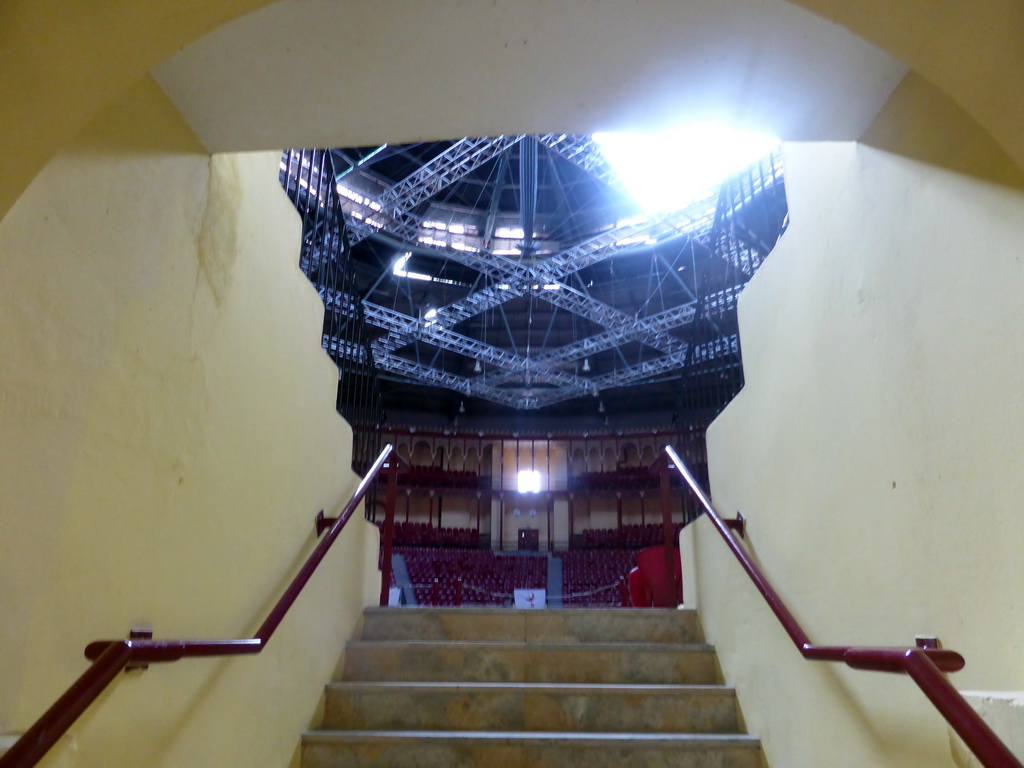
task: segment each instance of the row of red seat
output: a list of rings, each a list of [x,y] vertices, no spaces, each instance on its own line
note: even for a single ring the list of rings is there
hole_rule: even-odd
[[[398,484],[404,486],[434,488],[453,488],[474,489],[480,487],[480,479],[476,472],[447,470],[430,466],[414,466],[406,470],[400,471],[397,480]]]
[[[482,476],[476,472],[449,470],[431,466],[414,465],[400,471],[397,480],[399,486],[432,489],[475,489],[486,490],[492,488],[492,477]],[[660,478],[647,467],[627,467],[613,471],[585,472],[568,478],[568,488],[572,490],[645,490],[658,488]],[[690,464],[698,480],[706,487],[707,471],[706,464]],[[679,478],[674,472],[671,478],[672,484],[678,484]],[[382,476],[380,483],[387,482]]]
[[[554,553],[562,560],[563,584],[563,604],[567,607],[617,607],[622,605],[622,597],[618,582],[636,563],[636,550],[621,548],[601,550],[577,550]]]
[[[407,522],[395,522],[394,543],[397,546],[467,548],[478,548],[480,544],[479,532],[474,529],[464,528],[436,528],[425,523]]]
[[[403,556],[413,585],[418,585],[415,590],[418,603],[430,605],[433,601],[433,583],[436,578],[439,583],[439,605],[456,605],[459,590],[458,579],[462,579],[461,604],[488,605],[506,605],[511,601],[513,590],[518,588],[545,589],[547,582],[547,557],[542,557],[498,554],[490,550],[449,550],[430,548],[402,548],[395,550]]]
[[[630,490],[653,489],[658,487],[659,480],[657,475],[652,473],[648,468],[638,467],[636,468],[625,468],[608,472],[584,472],[571,480],[570,484],[573,489],[586,490]]]
[[[635,549],[662,544],[664,535],[662,523],[641,525],[627,525],[617,529],[596,529],[586,530],[581,533],[582,549],[615,549],[626,548]],[[684,523],[678,522],[673,524],[673,535],[676,539]]]

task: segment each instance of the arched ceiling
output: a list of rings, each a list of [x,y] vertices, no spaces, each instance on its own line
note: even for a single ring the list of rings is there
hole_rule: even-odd
[[[0,6],[0,90],[5,96],[5,120],[0,123],[0,139],[5,147],[5,173],[0,179],[0,216],[6,212],[47,161],[82,130],[108,103],[175,53],[221,25],[239,23],[247,13],[270,5],[266,0],[211,0],[182,9],[176,4],[119,0],[69,5],[61,0],[10,0]],[[1019,166],[1024,167],[1024,136],[1018,128],[1024,121],[1024,48],[1020,37],[1024,22],[1024,5],[1017,0],[981,0],[937,5],[929,0],[868,0],[857,4],[835,0],[794,0],[796,5],[837,23],[909,65],[958,104],[987,131]],[[421,63],[428,72],[462,42],[459,35],[440,25],[441,18],[428,13],[423,31],[440,43]],[[414,11],[421,6],[435,9],[472,7],[472,3],[438,3],[433,0],[373,4],[336,1],[322,4],[347,9],[354,19],[368,6],[383,13]],[[515,123],[502,124],[499,131],[526,130],[527,118],[548,121],[538,130],[553,130],[550,122],[566,114],[584,122],[588,103],[562,103],[555,111],[529,110]],[[566,24],[556,30],[563,40],[575,40],[575,22],[591,13],[591,3],[560,0],[554,4],[566,9]],[[395,47],[386,45],[367,51],[367,59],[381,72],[393,71],[387,55]],[[375,16],[366,27],[348,24],[335,31],[339,42],[377,31]],[[659,19],[664,3],[637,2],[629,6],[634,16]],[[637,64],[645,61],[646,39],[619,42]],[[501,9],[524,4],[496,2],[487,19],[492,30],[500,27]],[[713,19],[721,2],[687,3]],[[492,132],[466,124],[461,131],[436,131],[436,136]],[[565,127],[585,134],[602,126],[598,122]],[[532,72],[529,59],[517,60],[520,74]],[[344,143],[339,136],[337,141],[310,141],[322,145]],[[476,121],[487,111],[472,109]],[[765,4],[749,1],[748,7],[754,10]],[[282,139],[263,149],[290,143]],[[425,138],[428,125],[414,138]],[[780,138],[795,138],[780,130]],[[397,86],[389,79],[386,91]]]
[[[211,151],[290,146],[341,146],[548,131],[588,134],[596,130],[647,129],[710,119],[792,140],[854,140],[860,136],[907,71],[901,63],[846,30],[782,0],[719,0],[713,5],[647,0],[642,8],[614,0],[593,0],[585,4],[531,0],[482,4],[471,2],[344,3],[305,0],[275,3],[218,29],[180,52],[156,69],[156,77]]]

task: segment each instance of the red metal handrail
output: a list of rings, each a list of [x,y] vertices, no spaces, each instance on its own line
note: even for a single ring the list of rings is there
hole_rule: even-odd
[[[943,673],[959,671],[966,663],[959,653],[943,649],[903,647],[820,646],[813,644],[764,575],[736,539],[707,496],[671,446],[666,446],[665,451],[706,511],[708,517],[766,601],[801,654],[808,660],[842,662],[855,669],[900,673],[905,673],[912,679],[986,768],[1024,768],[1021,763],[945,677]]]
[[[256,654],[261,652],[358,506],[393,451],[393,445],[386,445],[339,516],[333,520],[327,534],[319,542],[252,638],[221,640],[103,640],[90,643],[85,650],[85,656],[94,662],[79,678],[19,739],[0,759],[0,768],[32,768],[125,667],[162,662],[172,662],[184,658]]]
[[[412,466],[394,450],[389,464],[390,471],[388,475],[385,506],[385,518],[381,534],[381,587],[379,601],[380,607],[387,607],[389,603],[391,580],[393,569],[392,561],[393,557],[395,515],[397,482],[400,464],[408,467]]]

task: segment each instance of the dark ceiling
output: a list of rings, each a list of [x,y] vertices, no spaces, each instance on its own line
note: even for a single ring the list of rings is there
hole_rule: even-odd
[[[338,149],[327,153],[340,194],[349,246],[350,294],[358,299],[389,421],[441,425],[460,419],[463,424],[542,429],[544,424],[661,424],[678,411],[687,379],[739,364],[734,300],[785,228],[786,207],[779,156],[766,158],[681,210],[644,217],[590,138],[552,134]]]

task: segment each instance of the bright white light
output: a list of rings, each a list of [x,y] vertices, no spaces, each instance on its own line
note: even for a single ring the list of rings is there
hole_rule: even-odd
[[[536,493],[540,492],[540,472],[537,470],[522,470],[518,472],[517,481],[517,489],[519,493]]]
[[[362,195],[339,182],[337,185],[337,190],[339,194],[359,204],[363,204],[367,201]]]
[[[392,268],[393,274],[397,275],[405,271],[406,264],[411,257],[411,252],[406,252],[399,257],[394,263]]]
[[[593,137],[625,187],[643,208],[650,213],[684,208],[702,193],[723,181],[729,176],[767,154],[780,143],[778,139],[759,134],[740,131],[718,124],[699,124],[679,127],[654,134],[622,133],[597,133]]]
[[[420,243],[428,245],[433,245],[443,247],[447,245],[446,241],[442,239],[438,239],[430,236],[424,235],[420,235],[417,239]]]
[[[520,227],[497,227],[494,231],[494,238],[515,239],[522,239],[524,236],[524,230]]]
[[[437,313],[437,309],[430,309],[424,314],[425,319],[430,319],[436,317]]]
[[[411,257],[411,252],[406,252],[395,261],[392,270],[394,276],[425,281],[432,281],[431,276],[421,273],[407,272],[406,267],[407,263]]]
[[[615,242],[615,246],[625,246],[638,243],[645,242],[649,239],[646,235],[641,234],[641,235],[623,238]]]
[[[615,228],[631,228],[647,223],[648,217],[645,213],[625,219],[616,222]]]

